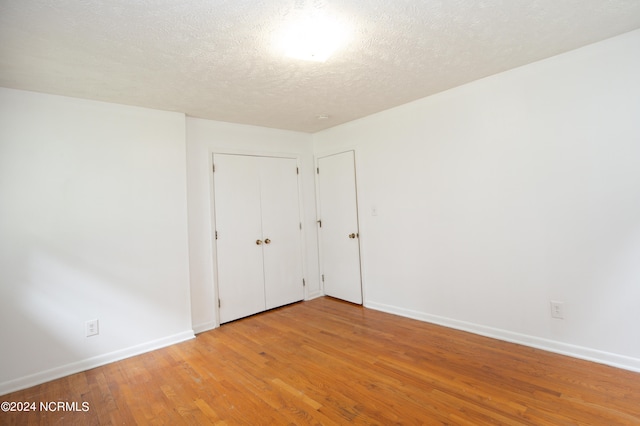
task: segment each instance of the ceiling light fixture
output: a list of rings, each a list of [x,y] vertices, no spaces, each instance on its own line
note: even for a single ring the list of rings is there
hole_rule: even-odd
[[[345,43],[347,34],[345,26],[337,17],[327,14],[324,10],[308,9],[294,14],[289,22],[283,29],[280,35],[278,44],[286,56],[298,59],[321,62],[327,61],[328,57]]]

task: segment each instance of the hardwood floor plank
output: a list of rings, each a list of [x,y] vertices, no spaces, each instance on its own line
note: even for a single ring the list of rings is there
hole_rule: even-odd
[[[196,339],[3,396],[3,401],[73,401],[90,403],[88,412],[0,412],[0,425],[54,425],[162,424],[267,425],[417,424],[478,425],[640,425],[640,374],[614,368],[367,309],[330,298],[321,298],[292,305],[226,324],[219,328],[199,335]]]

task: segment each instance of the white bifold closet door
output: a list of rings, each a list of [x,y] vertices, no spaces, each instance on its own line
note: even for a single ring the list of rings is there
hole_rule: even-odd
[[[302,268],[301,238],[296,160],[289,158],[267,157],[225,154],[214,154],[214,184],[217,262],[217,276],[220,322],[224,323],[269,309],[302,300],[304,296]]]

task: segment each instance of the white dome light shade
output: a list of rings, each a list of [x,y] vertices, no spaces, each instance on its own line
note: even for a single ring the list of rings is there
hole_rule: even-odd
[[[347,33],[343,24],[336,18],[328,15],[320,11],[315,11],[305,15],[298,15],[298,18],[289,22],[283,30],[280,36],[279,44],[285,55],[289,57],[305,60],[321,62],[325,61],[339,48],[345,44]]]

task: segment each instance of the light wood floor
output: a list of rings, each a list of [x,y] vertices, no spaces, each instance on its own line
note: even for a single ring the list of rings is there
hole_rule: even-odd
[[[0,413],[0,425],[21,424],[172,424],[244,424],[251,425],[358,424],[571,425],[640,425],[640,374],[591,363],[382,313],[328,298],[322,298],[289,306],[224,325],[218,329],[198,335],[197,339],[81,373],[1,397],[0,401],[61,401],[90,403],[88,412]]]

